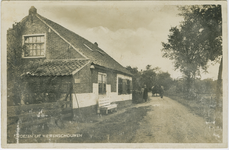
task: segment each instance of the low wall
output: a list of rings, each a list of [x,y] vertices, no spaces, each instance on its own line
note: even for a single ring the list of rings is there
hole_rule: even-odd
[[[83,107],[78,109],[78,108],[73,109],[73,115],[75,120],[81,120],[83,119],[84,121],[88,119],[90,118],[88,117],[96,117],[97,113],[97,104],[95,105],[90,106],[86,107]],[[122,109],[131,105],[132,104],[132,100],[126,100],[124,101],[117,101],[113,103],[119,104],[117,106],[117,108],[118,110]],[[80,119],[77,119],[78,118]]]
[[[113,93],[110,93],[109,97],[111,102],[121,101],[130,100],[132,99],[132,94],[128,94],[118,95],[119,94],[115,92],[111,92]]]

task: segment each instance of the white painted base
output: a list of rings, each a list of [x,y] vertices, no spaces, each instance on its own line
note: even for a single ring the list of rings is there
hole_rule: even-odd
[[[111,102],[123,101],[127,100],[131,100],[132,98],[132,94],[118,95],[118,93],[114,92],[112,92],[109,97]]]
[[[98,104],[97,103],[99,98],[104,98],[106,97],[110,99],[110,102],[115,102],[120,101],[131,100],[132,98],[132,94],[118,95],[118,92],[111,92],[111,85],[107,85],[106,90],[107,88],[107,92],[106,95],[102,95],[102,96],[98,94],[98,84],[94,83],[93,84],[93,92],[91,93],[73,94],[72,95],[72,104],[73,108],[79,108],[86,107],[94,105]]]

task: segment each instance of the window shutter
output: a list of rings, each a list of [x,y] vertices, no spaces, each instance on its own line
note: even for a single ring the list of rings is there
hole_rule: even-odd
[[[124,94],[123,93],[123,86],[122,79],[120,78],[118,78],[118,95]]]
[[[127,94],[127,80],[125,79],[123,79],[123,94]]]

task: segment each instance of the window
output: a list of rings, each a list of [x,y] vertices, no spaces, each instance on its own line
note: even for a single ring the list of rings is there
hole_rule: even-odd
[[[131,94],[131,85],[130,80],[127,80],[127,93],[130,94]]]
[[[99,94],[106,94],[106,90],[107,76],[105,73],[98,73],[98,77],[99,89]]]
[[[29,36],[25,35],[27,36],[23,36],[23,42],[24,46],[23,57],[44,57],[45,55],[45,35],[27,35]]]
[[[123,93],[123,80],[120,78],[118,78],[118,95],[124,94]]]
[[[118,95],[125,94],[131,94],[131,81],[127,79],[118,78]]]

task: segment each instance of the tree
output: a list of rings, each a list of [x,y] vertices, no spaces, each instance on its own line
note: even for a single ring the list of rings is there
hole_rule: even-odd
[[[171,78],[169,73],[167,72],[159,72],[157,75],[156,79],[156,83],[159,85],[164,87],[164,90],[168,90],[171,86],[173,82],[173,79]]]
[[[151,65],[147,65],[146,67],[146,71],[147,70],[151,69]]]
[[[186,79],[187,83],[187,92],[191,88],[192,80],[196,78],[200,73],[201,69],[207,72],[207,64],[209,60],[213,61],[217,61],[222,54],[222,28],[221,5],[207,5],[199,6],[193,5],[195,6],[189,6],[179,7],[180,12],[181,11],[180,15],[184,17],[184,21],[180,25],[179,27],[172,27],[170,30],[170,34],[168,37],[168,43],[162,43],[163,47],[162,52],[163,50],[163,57],[170,58],[168,59],[174,60],[175,69],[179,69],[184,75]]]
[[[169,36],[168,43],[162,43],[163,45],[163,50],[162,48],[163,53],[163,57],[169,58],[170,59],[174,61],[174,63],[175,69],[179,69],[183,74],[186,79],[186,85],[187,89],[186,92],[188,92],[191,87],[192,82],[196,77],[196,76],[200,75],[200,69],[206,70],[206,67],[208,60],[203,58],[204,53],[199,51],[201,51],[202,50],[198,40],[195,35],[198,35],[198,31],[192,28],[194,28],[194,27],[192,23],[188,22],[180,27],[181,28],[175,27],[171,28],[170,30],[171,34]]]
[[[223,71],[222,67],[223,63],[222,58],[222,24],[221,5],[195,5],[191,6],[178,7],[181,12],[179,15],[184,17],[184,21],[180,25],[179,27],[174,27],[170,29],[170,34],[168,38],[168,43],[162,43],[163,47],[163,56],[174,60],[175,69],[180,69],[182,73],[186,76],[188,88],[190,88],[191,78],[195,79],[195,76],[199,74],[201,69],[207,72],[207,65],[208,61],[219,61],[221,58],[218,74],[218,79],[216,97],[216,122],[217,126],[222,126],[222,71]]]
[[[204,57],[201,57],[207,60],[216,61],[220,59],[220,64],[218,74],[217,86],[216,91],[216,99],[215,97],[216,103],[216,125],[220,127],[222,127],[222,73],[223,69],[222,48],[222,22],[221,5],[204,5],[202,6],[187,6],[178,8],[182,11],[181,12],[180,15],[184,17],[184,22],[191,21],[196,24],[198,25],[198,27],[200,34],[198,38],[197,38],[200,42],[201,40],[202,52]]]
[[[155,86],[156,81],[156,77],[157,73],[155,72],[157,72],[159,68],[157,67],[156,67],[152,69],[151,70],[151,66],[149,64],[148,66],[147,64],[146,69],[145,71],[144,69],[141,75],[141,80],[142,86],[145,85],[150,89],[154,84]]]
[[[200,32],[198,40],[201,40],[203,46],[204,51],[206,52],[205,57],[212,61],[216,60],[218,57],[222,55],[222,20],[221,9],[221,5],[205,5],[201,6],[193,5],[195,6],[190,6],[178,7],[181,12],[179,15],[184,17],[184,23],[190,22],[193,23],[197,30]]]
[[[201,6],[187,6],[178,8],[181,10],[181,11],[180,15],[183,16],[185,21],[188,20],[192,21],[197,24],[199,24],[198,28],[200,31],[200,38],[197,39],[202,41],[203,48],[205,55],[204,55],[207,60],[216,61],[220,59],[218,58],[221,58],[219,70],[218,75],[219,89],[218,93],[222,93],[222,90],[220,90],[222,86],[222,35],[222,22],[221,5],[205,5]]]
[[[7,35],[7,91],[8,95],[7,102],[8,105],[16,105],[20,103],[21,95],[21,91],[22,91],[24,86],[20,86],[22,85],[22,80],[21,76],[23,68],[22,67],[22,58],[21,60],[22,52],[21,38],[22,26],[20,23],[15,23],[13,26],[13,28],[8,30]]]

